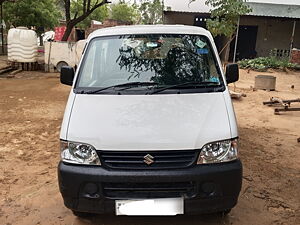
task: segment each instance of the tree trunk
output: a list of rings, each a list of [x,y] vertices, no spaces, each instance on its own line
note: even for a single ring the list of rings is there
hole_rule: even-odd
[[[103,5],[110,3],[112,3],[111,2],[107,0],[103,0],[99,2],[97,0],[97,4],[95,4],[92,8],[91,5],[91,0],[84,1],[83,3],[83,7],[84,11],[82,15],[78,17],[76,13],[73,19],[71,19],[70,11],[71,7],[71,1],[69,0],[65,0],[65,7],[66,19],[67,23],[66,30],[63,36],[61,41],[67,41],[70,34],[71,34],[72,30],[76,24],[82,21],[86,18],[95,10]]]
[[[67,41],[71,33],[73,28],[74,28],[75,24],[71,23],[68,23],[66,29],[66,30],[63,36],[61,41]]]
[[[43,38],[41,34],[37,35],[39,36],[40,44],[40,46],[43,46],[44,42],[43,44]]]

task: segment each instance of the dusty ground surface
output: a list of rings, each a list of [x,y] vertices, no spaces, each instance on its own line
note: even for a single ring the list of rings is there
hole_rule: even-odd
[[[271,107],[263,106],[262,102],[273,96],[285,98],[300,98],[300,73],[291,72],[287,74],[276,72],[270,74],[277,77],[277,91],[273,92],[259,91],[253,91],[249,88],[254,84],[254,76],[259,73],[242,71],[241,79],[236,85],[236,90],[243,92],[248,96],[240,100],[235,100],[234,104],[239,124],[241,148],[240,146],[240,156],[244,165],[244,171],[243,186],[238,204],[226,218],[217,218],[213,216],[139,217],[98,216],[89,220],[75,218],[70,211],[64,207],[58,188],[56,170],[59,159],[59,131],[65,105],[70,87],[59,84],[58,75],[33,72],[24,72],[13,78],[6,78],[0,75],[0,195],[0,224],[12,225],[23,224],[109,224],[113,225],[156,224],[190,224],[234,224],[238,225],[271,224],[283,224],[290,225],[299,223],[300,187],[300,144],[296,140],[300,135],[300,112],[291,112],[280,115],[274,115]],[[292,84],[295,88],[291,89]]]

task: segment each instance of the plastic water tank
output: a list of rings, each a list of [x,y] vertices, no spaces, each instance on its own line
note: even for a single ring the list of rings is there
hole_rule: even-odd
[[[8,60],[14,62],[21,62],[23,63],[36,62],[37,60],[38,49],[37,36],[36,32],[25,27],[16,27],[18,28],[13,28],[8,31],[8,35],[7,39],[8,45]]]

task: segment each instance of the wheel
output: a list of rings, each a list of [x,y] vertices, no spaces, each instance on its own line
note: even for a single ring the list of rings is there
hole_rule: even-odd
[[[87,218],[95,216],[96,214],[84,212],[81,212],[72,210],[73,214],[78,217],[81,218]]]
[[[222,217],[226,217],[231,211],[231,209],[228,209],[221,211],[215,213],[218,215]]]
[[[62,67],[64,66],[68,66],[68,63],[64,62],[65,61],[61,61],[57,63],[56,68],[58,72],[60,72]]]

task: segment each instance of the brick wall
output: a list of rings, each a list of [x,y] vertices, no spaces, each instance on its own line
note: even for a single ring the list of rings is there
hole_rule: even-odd
[[[300,49],[296,49],[294,48],[291,53],[291,61],[290,59],[291,63],[295,63],[300,65]]]

